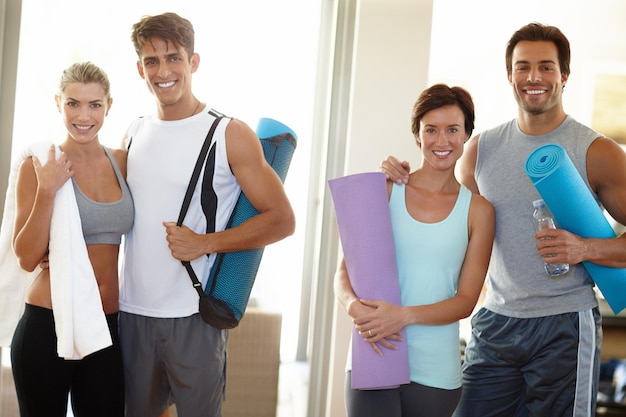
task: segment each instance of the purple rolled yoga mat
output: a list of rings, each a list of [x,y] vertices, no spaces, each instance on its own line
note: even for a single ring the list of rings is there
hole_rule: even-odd
[[[351,284],[357,296],[362,299],[382,300],[398,305],[402,305],[398,277],[385,174],[377,172],[350,175],[328,181],[334,204],[340,238]],[[381,347],[384,355],[380,356],[362,338],[353,327],[352,334],[352,389],[379,389],[396,387],[410,382],[409,377],[408,349],[404,329],[402,342],[393,342],[398,346],[398,350],[391,350]]]

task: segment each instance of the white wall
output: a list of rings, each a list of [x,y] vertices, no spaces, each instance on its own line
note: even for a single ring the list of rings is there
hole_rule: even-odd
[[[348,158],[346,165],[347,173],[376,170],[380,162],[389,155],[399,155],[415,164],[419,159],[419,152],[410,129],[410,119],[412,107],[420,92],[427,86],[431,31],[432,0],[386,0],[382,1],[362,0],[359,6],[355,61],[353,77],[352,113],[350,123]]]

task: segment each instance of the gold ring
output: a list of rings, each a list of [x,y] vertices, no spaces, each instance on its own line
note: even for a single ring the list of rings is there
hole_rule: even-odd
[[[369,336],[372,337],[373,335],[371,330],[372,329],[368,330]]]

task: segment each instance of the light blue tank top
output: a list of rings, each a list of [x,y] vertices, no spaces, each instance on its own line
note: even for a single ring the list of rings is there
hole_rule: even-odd
[[[407,212],[405,198],[405,186],[394,184],[390,200],[390,209],[403,306],[432,304],[453,297],[457,291],[459,277],[469,240],[468,233],[468,214],[472,194],[465,186],[461,185],[456,204],[446,219],[436,223],[423,223],[416,220]],[[461,387],[461,364],[459,338],[459,322],[446,325],[410,325],[406,327],[409,352],[410,380],[427,386],[445,389],[455,389]]]

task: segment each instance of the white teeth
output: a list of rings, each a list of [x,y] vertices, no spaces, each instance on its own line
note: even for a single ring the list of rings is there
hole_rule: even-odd
[[[157,85],[161,88],[165,88],[173,86],[176,83],[173,81],[165,83],[157,83]]]
[[[542,94],[546,91],[542,90],[529,90],[528,89],[527,94],[531,95],[535,95]]]
[[[451,153],[449,152],[451,151],[433,151],[436,155],[441,156],[445,156]]]
[[[85,130],[85,131],[90,129],[91,127],[91,125],[75,125],[78,130]]]

